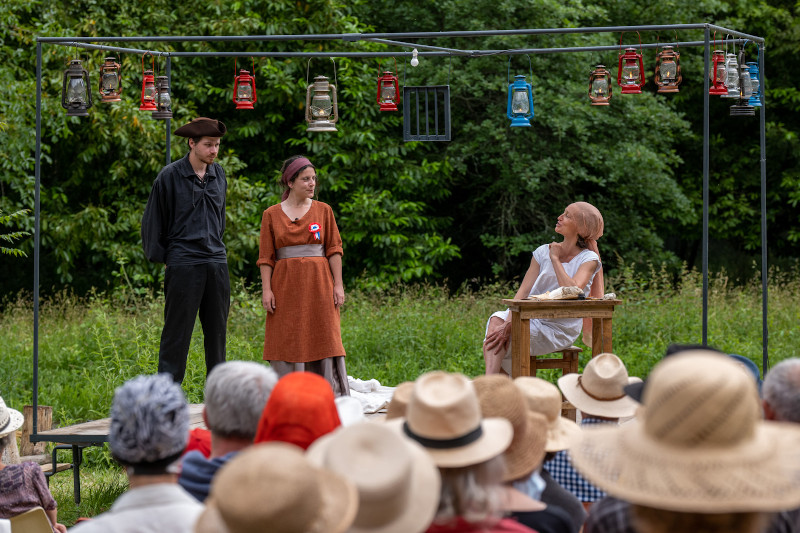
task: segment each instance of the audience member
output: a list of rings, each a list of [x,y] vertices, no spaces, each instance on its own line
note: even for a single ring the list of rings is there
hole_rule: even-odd
[[[503,516],[502,506],[504,465],[502,454],[511,442],[513,435],[511,424],[503,418],[482,418],[478,399],[474,387],[464,375],[435,371],[420,376],[416,381],[406,411],[406,418],[386,421],[388,426],[418,442],[426,449],[439,469],[442,480],[438,509],[432,524],[427,529],[427,533],[458,532],[531,532],[529,528]]]
[[[4,519],[11,518],[37,507],[43,507],[54,531],[61,533],[66,532],[66,527],[57,521],[57,505],[47,486],[47,482],[40,466],[32,462],[6,465],[2,461],[3,452],[11,446],[12,439],[16,439],[16,432],[24,423],[23,415],[19,411],[7,407],[2,397],[0,397],[0,518]]]
[[[341,425],[335,402],[333,389],[326,379],[317,374],[308,372],[292,372],[279,379],[272,392],[260,418],[255,439],[256,443],[279,441],[293,444],[305,450],[318,438],[332,431]]]
[[[800,423],[800,359],[792,358],[780,362],[766,374],[763,386],[763,405],[764,415],[767,420]]]
[[[345,478],[327,469],[313,466],[298,447],[282,442],[271,442],[264,444],[257,444],[244,450],[222,467],[213,481],[206,508],[197,521],[195,533],[251,533],[264,531],[286,533],[343,533],[353,523],[358,507],[358,494],[355,487]]]
[[[791,424],[760,421],[758,391],[753,377],[731,358],[706,350],[690,350],[664,359],[653,368],[642,398],[643,408],[638,419],[619,427],[594,427],[585,430],[578,444],[570,449],[574,464],[590,480],[617,498],[630,504],[631,529],[626,521],[616,528],[610,526],[604,531],[647,533],[685,531],[752,533],[764,531],[769,513],[800,506],[800,428]],[[586,533],[598,531],[589,525],[591,514]]]
[[[204,506],[177,484],[177,475],[172,472],[173,463],[179,458],[186,445],[189,428],[189,415],[188,406],[180,386],[174,382],[170,374],[138,376],[116,389],[111,411],[109,445],[112,456],[124,467],[128,477],[130,489],[119,497],[109,510],[90,520],[80,523],[72,529],[81,533],[95,533],[191,532]]]
[[[278,376],[271,368],[254,362],[240,361],[230,361],[216,365],[209,375],[206,383],[203,419],[211,434],[211,453],[209,459],[200,451],[191,451],[184,456],[178,481],[180,485],[201,502],[206,499],[212,479],[220,467],[237,453],[253,443],[259,420],[272,390],[278,380]]]
[[[581,412],[581,427],[597,425],[617,425],[620,418],[633,416],[638,404],[624,393],[623,387],[633,382],[642,381],[636,377],[629,377],[624,364],[615,354],[603,353],[593,358],[587,363],[583,374],[569,373],[558,379],[558,386],[568,401]],[[572,467],[569,451],[560,451],[545,466],[556,482],[576,496],[588,511],[592,503],[603,498],[606,494],[588,481]]]
[[[574,421],[561,416],[562,404],[562,395],[558,388],[550,382],[531,376],[522,376],[514,379],[514,383],[525,397],[529,411],[544,415],[547,420],[547,437],[545,445],[545,461],[553,460],[557,452],[568,449],[580,436],[580,428]],[[537,471],[541,482],[532,477],[532,482],[525,485],[515,484],[515,486],[532,497],[540,500],[548,505],[562,508],[572,520],[572,533],[579,533],[586,519],[587,513],[579,500],[573,494],[562,487],[554,480],[546,468],[543,466]]]
[[[534,475],[539,479],[538,472],[545,454],[545,445],[547,438],[547,420],[544,415],[529,411],[523,394],[508,377],[496,374],[476,377],[473,383],[479,399],[482,416],[504,418],[512,424],[513,436],[511,443],[504,453],[505,464],[503,510],[510,513],[510,517],[540,533],[570,533],[572,529],[570,517],[560,508],[547,505],[517,488],[517,484],[525,486],[536,482],[531,480]]]
[[[422,533],[430,524],[437,510],[440,487],[439,471],[429,455],[419,444],[381,424],[365,423],[340,429],[315,441],[309,449],[306,456],[311,463],[329,470],[350,481],[358,490],[359,510],[349,531],[361,533]]]
[[[395,389],[391,399],[387,407],[386,420],[390,420],[396,418],[401,418],[405,417],[406,409],[414,387],[414,382],[401,382]]]

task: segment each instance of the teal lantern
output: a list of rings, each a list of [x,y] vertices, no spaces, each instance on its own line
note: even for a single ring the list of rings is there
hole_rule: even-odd
[[[526,81],[525,75],[516,75],[513,83],[508,86],[507,116],[511,121],[510,127],[531,127],[530,120],[534,115],[532,96],[532,85]]]
[[[761,96],[761,84],[759,74],[758,62],[747,62],[746,64],[749,70],[749,74],[751,82],[752,92],[749,102],[750,105],[754,107],[762,107]]]

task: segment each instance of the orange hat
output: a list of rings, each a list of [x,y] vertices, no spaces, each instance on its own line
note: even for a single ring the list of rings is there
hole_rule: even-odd
[[[334,399],[334,393],[329,383],[322,377],[314,373],[300,372],[293,372],[280,379],[271,394],[260,419],[254,443],[274,441],[288,442],[305,449],[318,438],[332,431],[341,425]]]

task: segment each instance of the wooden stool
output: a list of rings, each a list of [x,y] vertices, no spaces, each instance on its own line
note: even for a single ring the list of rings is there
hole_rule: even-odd
[[[583,350],[575,345],[561,351],[561,357],[555,358],[540,356],[530,356],[530,375],[536,376],[537,370],[554,369],[561,370],[562,375],[569,373],[578,373],[579,369],[579,355]],[[575,422],[577,419],[577,412],[574,406],[564,398],[562,393],[562,416],[569,418]]]

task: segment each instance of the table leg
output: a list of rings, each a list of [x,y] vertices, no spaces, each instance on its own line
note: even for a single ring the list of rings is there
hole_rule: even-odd
[[[512,330],[511,334],[512,352],[512,377],[526,376],[530,376],[530,326],[529,319],[521,319],[519,311],[511,311]]]
[[[612,353],[612,318],[592,318],[592,351],[591,356],[594,357],[602,353]]]

